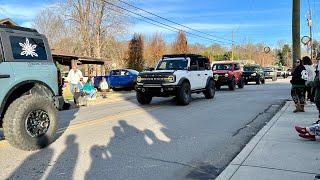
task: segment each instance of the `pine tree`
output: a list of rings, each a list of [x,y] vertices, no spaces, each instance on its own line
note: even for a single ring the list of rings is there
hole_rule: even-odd
[[[129,51],[128,64],[128,68],[138,70],[136,71],[141,71],[145,68],[144,67],[143,50],[144,44],[143,36],[140,34],[134,34],[133,38],[132,39],[129,44]]]

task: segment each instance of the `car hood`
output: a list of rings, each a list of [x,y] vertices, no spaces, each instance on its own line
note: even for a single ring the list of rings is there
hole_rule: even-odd
[[[229,72],[231,70],[214,70],[213,73],[216,74],[225,74]]]

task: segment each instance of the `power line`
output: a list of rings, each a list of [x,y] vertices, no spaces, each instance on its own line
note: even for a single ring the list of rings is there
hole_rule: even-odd
[[[108,2],[105,0],[104,2],[108,4],[123,10],[131,13],[141,17],[145,19],[149,19],[147,20],[160,24],[164,26],[169,27],[173,29],[176,29],[178,32],[182,30],[180,29],[179,29],[173,26],[157,21],[148,17],[144,16],[140,14],[124,8],[125,7],[122,7],[110,2]],[[187,31],[183,31],[190,35],[198,37],[212,41],[219,42],[225,44],[229,44],[231,43],[226,43],[226,42],[214,39],[213,39],[206,37],[193,33]]]
[[[187,26],[176,22],[169,19],[163,17],[151,12],[138,7],[124,1],[120,0],[118,0],[118,1],[123,3],[129,6],[142,11],[146,13],[150,14],[157,17],[161,19],[169,22],[180,26],[196,32],[201,33],[205,35],[213,37],[219,39],[228,41],[232,42],[232,40],[231,40],[217,36],[204,32],[198,30]]]

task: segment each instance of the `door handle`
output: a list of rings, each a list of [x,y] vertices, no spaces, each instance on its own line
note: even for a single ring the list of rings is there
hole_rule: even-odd
[[[207,76],[209,74],[204,74]]]
[[[2,74],[0,74],[0,79],[6,78],[10,78],[10,75]]]
[[[197,75],[200,76],[200,74]]]

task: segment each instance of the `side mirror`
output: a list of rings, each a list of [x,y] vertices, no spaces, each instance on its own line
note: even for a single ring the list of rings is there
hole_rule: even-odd
[[[156,69],[154,68],[149,68],[149,71],[154,71]]]

